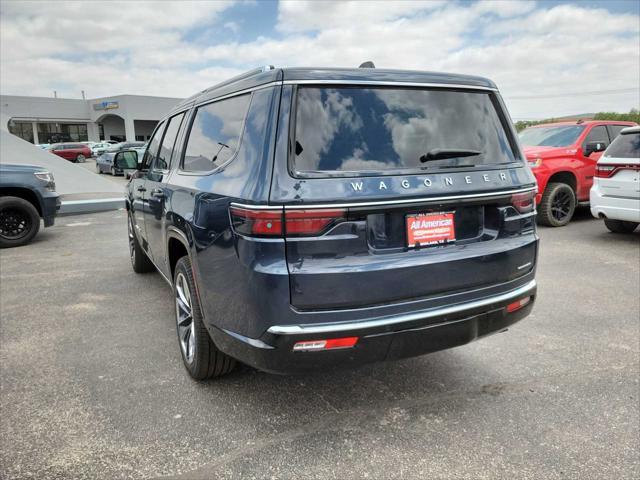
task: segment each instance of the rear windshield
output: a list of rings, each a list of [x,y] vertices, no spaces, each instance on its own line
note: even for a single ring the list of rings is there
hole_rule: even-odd
[[[640,133],[632,133],[630,134],[622,134],[617,136],[606,151],[604,155],[605,157],[620,158],[640,158]]]
[[[516,158],[490,93],[431,89],[339,87],[335,88],[311,87],[299,87],[297,94],[293,169],[297,173],[353,172],[358,173],[390,173],[396,171],[513,163]]]
[[[537,146],[560,147],[573,145],[584,129],[585,127],[581,125],[569,125],[567,126],[543,127],[536,127],[526,129],[519,134],[520,142],[525,146]]]

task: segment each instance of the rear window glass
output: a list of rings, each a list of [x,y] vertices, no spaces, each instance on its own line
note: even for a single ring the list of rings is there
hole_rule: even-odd
[[[233,157],[238,147],[244,120],[249,105],[251,94],[247,94],[230,98],[199,107],[192,124],[183,161],[183,169],[189,171],[210,171],[220,166]]]
[[[604,154],[605,157],[620,158],[640,158],[640,133],[634,133],[630,134],[621,134],[614,140]]]
[[[383,173],[395,170],[413,170],[430,168],[512,163],[517,160],[489,93],[432,89],[339,87],[335,88],[299,87],[297,96],[293,168],[298,173],[336,172]],[[456,156],[450,152],[463,150],[467,154]],[[430,152],[429,159],[422,162]]]
[[[537,146],[560,147],[573,145],[583,131],[585,127],[581,125],[569,125],[567,126],[543,127],[536,127],[526,129],[519,134],[520,142],[525,146]]]

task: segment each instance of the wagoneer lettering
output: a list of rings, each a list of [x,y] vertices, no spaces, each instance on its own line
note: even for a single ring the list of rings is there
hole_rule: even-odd
[[[127,187],[129,245],[133,269],[139,273],[157,269],[173,288],[178,343],[186,369],[196,380],[227,374],[237,361],[274,373],[293,373],[409,357],[456,346],[505,329],[528,315],[535,303],[538,238],[535,225],[535,180],[525,160],[494,82],[473,76],[374,69],[277,69],[270,67],[248,72],[187,99],[163,119],[152,136],[140,167]]]

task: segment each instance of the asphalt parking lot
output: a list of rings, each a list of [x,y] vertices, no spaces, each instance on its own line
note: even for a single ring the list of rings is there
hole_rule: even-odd
[[[625,236],[611,234],[583,209],[575,222],[561,229],[540,228],[539,300],[532,315],[506,332],[463,347],[400,362],[373,365],[348,371],[289,377],[269,375],[245,368],[219,380],[202,383],[192,382],[183,369],[177,343],[170,290],[158,274],[135,275],[129,266],[124,211],[59,218],[55,227],[43,230],[31,245],[0,252],[1,478],[151,478],[169,476],[184,478],[427,478],[432,479],[559,478],[640,478],[639,441],[640,423],[640,232]]]
[[[78,165],[84,168],[97,174],[96,165],[96,158],[88,158],[85,162]],[[122,185],[124,187],[128,181],[124,176],[113,176],[107,173],[102,174],[103,177],[113,181],[118,184]]]

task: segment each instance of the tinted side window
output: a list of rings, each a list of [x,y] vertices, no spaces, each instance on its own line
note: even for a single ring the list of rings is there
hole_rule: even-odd
[[[163,170],[167,170],[170,163],[173,150],[177,135],[184,117],[184,113],[172,117],[169,121],[159,152],[151,169]]]
[[[163,121],[158,126],[153,135],[149,143],[149,145],[145,153],[143,160],[143,169],[148,169],[157,155],[160,142],[165,125]]]
[[[183,169],[189,171],[210,171],[220,166],[233,157],[237,149],[242,130],[244,119],[250,102],[251,94],[246,94],[199,107],[196,112],[189,135],[183,162]]]
[[[609,139],[606,128],[605,126],[596,126],[588,133],[583,146],[590,142],[600,142],[606,144],[604,145],[609,145]]]
[[[609,135],[612,142],[619,134],[621,130],[627,127],[627,125],[607,125],[607,129],[609,130]]]

